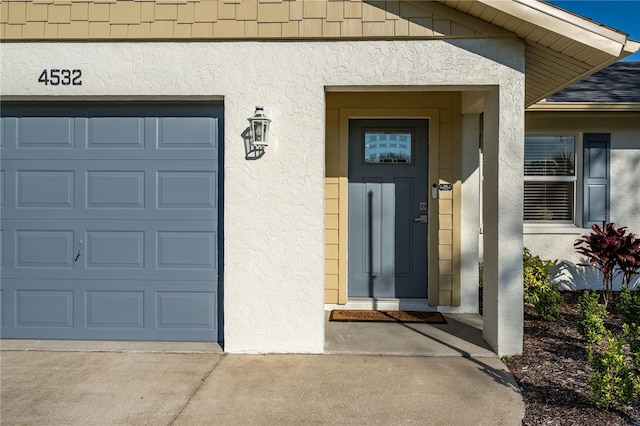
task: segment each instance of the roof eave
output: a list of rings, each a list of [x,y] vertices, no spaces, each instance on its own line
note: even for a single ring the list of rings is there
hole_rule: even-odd
[[[498,0],[476,0],[479,2],[504,12],[518,19],[524,20],[544,29],[548,30],[611,55],[618,56],[627,40],[627,34],[622,33],[556,7],[538,0],[514,0],[510,1]]]
[[[605,61],[600,63],[597,67],[593,67],[569,80],[563,84],[558,86],[539,97],[528,102],[526,106],[528,107],[556,93],[593,74],[637,52],[640,47],[640,43],[630,40],[628,40],[625,44],[619,56],[612,57]]]
[[[475,0],[471,2],[456,0],[437,0],[448,6],[471,14],[477,18],[511,31],[524,40],[527,45],[533,48],[531,52],[527,49],[525,53],[527,66],[534,63],[535,71],[532,78],[527,78],[525,105],[529,106],[640,50],[640,43],[628,39],[628,35],[540,0]],[[518,24],[517,22],[531,24],[534,28],[543,30],[552,36],[545,42],[539,31],[532,31],[530,26]],[[470,8],[469,4],[481,6]],[[487,9],[496,13],[485,13]]]

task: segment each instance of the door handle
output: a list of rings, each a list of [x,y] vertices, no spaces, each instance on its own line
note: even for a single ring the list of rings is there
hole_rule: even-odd
[[[78,240],[77,242],[76,240],[76,244],[79,248],[75,257],[74,262],[74,263],[77,262],[82,253],[81,250],[83,243],[83,241],[82,240]]]
[[[428,216],[426,215],[420,215],[419,217],[415,218],[414,217],[414,222],[421,223],[428,223]]]

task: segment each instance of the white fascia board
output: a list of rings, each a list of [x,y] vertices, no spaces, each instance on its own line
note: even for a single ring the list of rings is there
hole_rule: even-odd
[[[640,49],[640,42],[639,42],[632,40],[628,40],[623,49],[625,54],[625,57],[633,54],[639,51]]]
[[[547,111],[560,111],[583,112],[592,112],[596,111],[601,112],[635,112],[640,111],[640,103],[602,103],[558,102],[540,102],[527,107],[526,112]]]
[[[476,0],[487,6],[503,12],[520,19],[578,42],[597,49],[614,56],[619,57],[627,41],[627,35],[596,23],[592,21],[537,0],[514,0],[510,1],[498,0]]]

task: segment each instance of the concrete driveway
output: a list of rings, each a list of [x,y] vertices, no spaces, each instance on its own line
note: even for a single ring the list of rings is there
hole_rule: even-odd
[[[115,352],[61,350],[12,350],[3,342],[1,353],[0,422],[4,425],[237,425],[251,424],[268,425],[336,424],[519,425],[524,413],[524,406],[517,386],[501,361],[495,357],[443,357],[350,355],[233,355],[203,351],[176,353],[130,350]]]

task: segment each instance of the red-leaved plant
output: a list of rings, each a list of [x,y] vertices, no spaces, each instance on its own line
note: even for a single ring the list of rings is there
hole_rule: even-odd
[[[623,258],[618,265],[623,275],[623,285],[630,287],[632,281],[636,275],[640,274],[640,239],[634,233],[630,233],[624,237],[625,240],[622,245],[624,253],[623,254]]]
[[[581,266],[594,266],[603,273],[603,300],[605,307],[611,299],[613,278],[622,272],[623,276],[623,284],[629,285],[632,279],[640,270],[640,240],[632,233],[627,233],[627,227],[616,228],[613,223],[605,223],[601,229],[597,224],[592,226],[593,233],[578,239],[574,245],[577,252],[588,259],[588,263]]]

